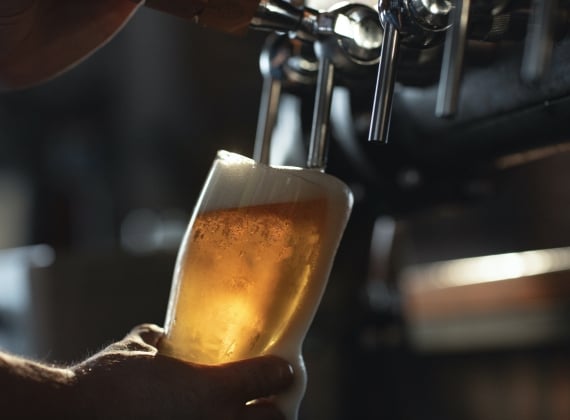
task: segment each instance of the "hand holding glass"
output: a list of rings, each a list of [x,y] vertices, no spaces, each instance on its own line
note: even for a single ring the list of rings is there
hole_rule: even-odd
[[[175,269],[165,328],[166,334],[161,344],[160,353],[199,364],[219,364],[264,355],[281,356],[292,364],[296,377],[294,387],[285,395],[279,396],[277,401],[289,420],[296,419],[300,403],[306,387],[306,374],[302,354],[302,344],[325,289],[335,254],[351,210],[352,196],[347,186],[334,177],[317,170],[266,166],[237,154],[221,151],[214,162],[181,245]]]

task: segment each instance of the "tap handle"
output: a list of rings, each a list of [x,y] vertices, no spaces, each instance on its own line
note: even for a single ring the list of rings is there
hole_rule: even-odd
[[[266,76],[263,81],[263,85],[255,141],[253,158],[257,163],[270,164],[270,147],[271,139],[275,125],[280,101],[282,86],[282,81],[271,76]]]
[[[270,156],[270,146],[272,134],[275,126],[280,100],[284,76],[284,67],[291,55],[291,47],[289,38],[285,35],[271,35],[267,39],[260,55],[259,63],[260,69],[263,79],[263,83],[253,155],[254,160],[260,163],[269,164]]]
[[[319,28],[319,24],[318,20],[320,15],[318,11],[309,7],[297,7],[287,0],[261,0],[253,17],[250,22],[250,27],[253,29],[283,33],[288,33],[292,38],[296,38],[308,42],[314,42]]]
[[[397,26],[398,18],[392,15],[393,11],[387,11],[382,8],[383,1],[381,0],[379,4],[381,22],[384,29],[384,36],[379,59],[378,75],[375,92],[372,111],[372,117],[369,134],[369,141],[378,142],[387,142],[391,116],[392,102],[395,81],[397,60],[400,46],[400,33]]]
[[[334,76],[335,70],[330,58],[326,55],[322,55],[319,60],[319,66],[317,80],[316,94],[309,146],[309,150],[307,162],[307,167],[324,170],[326,165],[326,161],[328,145],[330,112],[334,83]]]
[[[442,118],[453,117],[457,111],[464,54],[466,39],[467,29],[469,21],[469,12],[471,0],[456,0],[455,8],[450,11],[450,25],[447,31],[444,47],[442,64],[436,102],[436,116]]]
[[[280,0],[261,0],[258,5],[257,10],[250,23],[250,26],[255,29],[271,31],[286,32],[296,29],[301,23],[303,16],[303,10],[296,7],[288,1]]]
[[[553,45],[555,15],[557,8],[557,0],[533,0],[532,4],[531,15],[529,21],[522,61],[521,78],[528,83],[535,83],[540,81],[543,77],[550,63]]]

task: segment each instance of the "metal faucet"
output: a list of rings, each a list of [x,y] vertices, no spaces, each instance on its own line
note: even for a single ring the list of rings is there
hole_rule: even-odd
[[[378,9],[381,24],[384,29],[384,40],[381,51],[376,88],[374,98],[369,136],[369,141],[387,142],[391,115],[392,101],[395,82],[397,61],[401,44],[419,48],[424,48],[441,42],[442,36],[448,27],[447,17],[452,9],[451,1],[447,0],[379,0]]]
[[[312,44],[319,64],[316,82],[316,94],[307,163],[308,168],[325,170],[328,145],[330,109],[336,71],[348,77],[354,73],[358,74],[363,67],[377,65],[382,38],[382,29],[378,21],[376,12],[367,6],[352,4],[322,12],[309,8],[296,8],[283,0],[263,0],[260,4],[256,15],[250,24],[255,29],[276,31],[286,33],[289,38]],[[272,77],[264,76],[264,86],[254,156],[262,163],[268,159],[269,141],[277,110],[279,96],[281,89],[279,81]],[[271,73],[264,71],[262,65],[262,73],[266,75]]]
[[[394,88],[397,76],[397,64],[401,47],[422,49],[443,44],[443,56],[435,112],[436,116],[442,118],[455,117],[458,107],[464,55],[467,39],[494,42],[502,39],[519,41],[526,37],[521,73],[523,81],[535,83],[543,78],[549,63],[557,28],[568,29],[567,13],[560,16],[555,12],[567,4],[566,0],[532,0],[530,12],[519,3],[508,0],[379,0],[375,23],[369,7],[351,3],[322,12],[308,7],[296,7],[285,0],[262,0],[251,24],[253,28],[284,33],[289,37],[314,46],[314,53],[318,59],[317,88],[308,163],[309,167],[321,168],[325,167],[330,105],[333,88],[338,73],[345,77],[359,73],[363,68],[379,64],[369,135],[369,141],[387,143],[389,134]],[[278,92],[274,82],[264,90]],[[529,23],[521,30],[520,17]]]

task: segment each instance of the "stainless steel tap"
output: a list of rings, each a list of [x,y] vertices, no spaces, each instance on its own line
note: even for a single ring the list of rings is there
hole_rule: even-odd
[[[527,82],[537,82],[543,78],[549,63],[556,29],[562,27],[564,31],[568,27],[567,18],[556,13],[561,2],[557,0],[533,0],[530,13],[522,2],[503,0],[486,1],[480,0],[380,0],[378,6],[379,18],[385,32],[380,61],[369,135],[369,141],[387,142],[390,124],[393,92],[397,74],[397,64],[400,47],[423,48],[445,41],[435,113],[439,117],[454,117],[457,111],[465,46],[468,39],[491,42],[513,39],[519,40],[526,35],[526,41],[521,72],[522,79]],[[528,21],[526,34],[521,32],[520,18]]]
[[[295,41],[284,34],[271,34],[266,41],[259,60],[260,71],[263,77],[263,84],[253,156],[257,162],[269,164],[271,139],[276,122],[282,90],[289,85],[314,85],[316,80],[318,64],[312,48]]]
[[[384,40],[381,52],[375,93],[372,111],[372,118],[369,135],[369,141],[387,142],[391,116],[392,100],[396,75],[396,68],[401,44],[421,48],[427,47],[441,41],[442,35],[448,27],[447,17],[452,9],[451,1],[447,0],[380,0],[378,6],[380,21],[384,29]]]
[[[336,70],[347,77],[358,73],[364,67],[377,65],[382,38],[382,29],[376,17],[376,12],[367,6],[351,4],[321,12],[308,8],[297,8],[282,0],[264,0],[260,4],[257,14],[250,25],[255,29],[285,32],[289,38],[312,44],[319,63],[318,70],[315,102],[307,163],[307,167],[322,169],[326,166],[327,145],[329,134],[329,117]],[[281,87],[279,79],[274,77],[270,71],[264,70],[272,61],[267,59],[267,51],[262,56],[262,72],[265,76],[254,156],[263,163],[268,159],[270,135],[274,124]]]
[[[335,77],[336,73],[349,77],[363,68],[377,64],[383,37],[382,30],[376,18],[376,14],[374,10],[362,5],[348,5],[328,12],[328,15],[333,16],[337,30],[328,36],[321,36],[314,44],[316,55],[319,60],[319,69],[317,87],[309,147],[308,167],[313,168],[324,169],[326,165],[327,150],[328,146],[330,111]]]
[[[442,118],[454,117],[458,111],[464,57],[467,42],[471,40],[480,42],[519,41],[526,40],[521,69],[522,81],[537,83],[545,76],[556,35],[568,29],[568,5],[566,0],[528,0],[524,2],[509,0],[379,0],[375,18],[371,18],[370,7],[351,3],[321,11],[308,7],[296,7],[284,0],[263,0],[252,23],[253,28],[286,33],[289,38],[312,44],[319,63],[317,90],[311,135],[311,150],[308,165],[312,167],[323,167],[325,163],[328,117],[333,87],[339,80],[357,77],[363,69],[378,65],[377,82],[372,106],[369,141],[386,143],[389,135],[394,88],[398,74],[399,51],[436,51],[435,57],[443,50],[435,112],[436,116]],[[567,12],[558,15],[559,9]],[[421,71],[419,62],[414,64]]]

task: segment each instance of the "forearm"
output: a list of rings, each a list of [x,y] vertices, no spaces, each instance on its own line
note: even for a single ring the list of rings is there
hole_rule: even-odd
[[[2,401],[0,412],[4,418],[69,418],[76,417],[77,411],[75,406],[77,402],[74,393],[74,387],[75,375],[71,369],[53,367],[0,352],[0,386],[1,394],[0,401]]]
[[[54,77],[80,61],[106,42],[116,33],[129,18],[138,5],[129,0],[92,0],[78,2],[74,0],[9,0],[6,4],[20,5],[12,10],[6,6],[0,7],[0,83],[5,87],[23,87],[33,85]]]
[[[290,365],[283,360],[269,356],[217,366],[205,366],[187,363],[167,357],[157,355],[157,344],[164,333],[162,329],[154,325],[146,324],[137,327],[121,341],[112,344],[88,359],[70,368],[48,366],[5,354],[0,352],[0,418],[51,419],[131,420],[148,419],[251,419],[283,419],[282,415],[274,404],[265,398],[283,392],[293,383],[294,379]],[[255,400],[257,404],[245,404]]]

